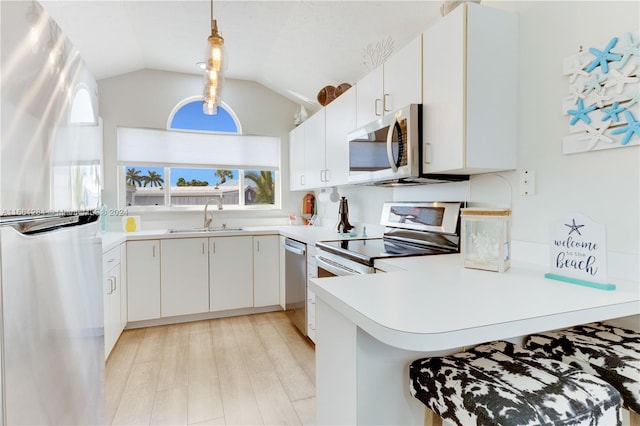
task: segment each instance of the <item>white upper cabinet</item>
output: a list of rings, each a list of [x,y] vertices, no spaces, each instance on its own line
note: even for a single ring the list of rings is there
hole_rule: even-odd
[[[305,128],[301,125],[291,130],[289,134],[289,150],[290,156],[289,160],[290,168],[290,190],[294,191],[306,189],[305,182]]]
[[[356,119],[356,90],[352,87],[326,106],[325,111],[326,130],[325,135],[325,161],[324,184],[327,186],[336,186],[348,184],[349,162],[349,151],[348,134],[357,128]]]
[[[447,173],[470,174],[512,169],[516,168],[517,74],[517,18],[513,13],[465,2],[423,33],[423,173]]]
[[[383,103],[385,113],[391,112],[404,107],[410,104],[418,104],[422,103],[422,35],[420,35],[404,47],[391,57],[384,64],[384,86]]]
[[[329,186],[343,185],[348,183],[349,152],[347,135],[356,128],[356,91],[352,87],[289,133],[290,152],[290,190],[311,190]]]
[[[360,127],[374,121],[384,114],[383,99],[383,87],[384,77],[383,66],[380,65],[356,83],[357,101],[357,123],[356,127]]]
[[[302,125],[305,130],[305,168],[305,188],[318,188],[324,186],[325,162],[325,110],[324,108],[319,111],[307,119]]]
[[[357,128],[366,125],[386,114],[409,104],[418,104],[422,102],[422,35],[420,35],[389,58],[385,63],[374,70],[357,83],[356,87],[357,93]]]

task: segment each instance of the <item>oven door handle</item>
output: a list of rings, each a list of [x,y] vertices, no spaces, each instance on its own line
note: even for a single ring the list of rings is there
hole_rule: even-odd
[[[339,264],[324,257],[320,255],[316,255],[317,266],[322,268],[331,273],[337,276],[362,275],[362,272],[355,270]]]

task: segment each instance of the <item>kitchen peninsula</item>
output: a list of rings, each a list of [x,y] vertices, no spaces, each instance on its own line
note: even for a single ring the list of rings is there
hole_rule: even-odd
[[[317,424],[422,424],[424,406],[409,394],[408,364],[416,358],[457,352],[466,347],[493,340],[504,339],[519,343],[520,337],[531,333],[596,321],[607,320],[640,314],[640,284],[636,281],[615,279],[616,291],[606,291],[545,279],[546,266],[515,261],[506,273],[464,269],[459,254],[398,259],[382,262],[375,267],[394,272],[369,275],[312,280],[310,287],[316,294],[317,347],[316,345]]]

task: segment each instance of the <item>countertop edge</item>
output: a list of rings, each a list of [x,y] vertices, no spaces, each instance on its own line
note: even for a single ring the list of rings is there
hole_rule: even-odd
[[[311,280],[310,287],[315,293],[316,297],[322,300],[339,313],[343,315],[361,329],[379,341],[390,346],[405,350],[425,352],[434,352],[475,345],[490,341],[518,337],[545,330],[558,329],[580,324],[611,319],[640,314],[640,301],[633,301],[536,317],[463,329],[455,329],[429,333],[416,333],[393,329],[380,324],[358,311]]]

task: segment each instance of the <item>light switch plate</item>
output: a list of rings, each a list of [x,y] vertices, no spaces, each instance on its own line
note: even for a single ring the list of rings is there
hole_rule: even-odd
[[[520,194],[526,196],[535,195],[535,172],[529,169],[525,169],[520,171],[520,177],[519,182]]]

